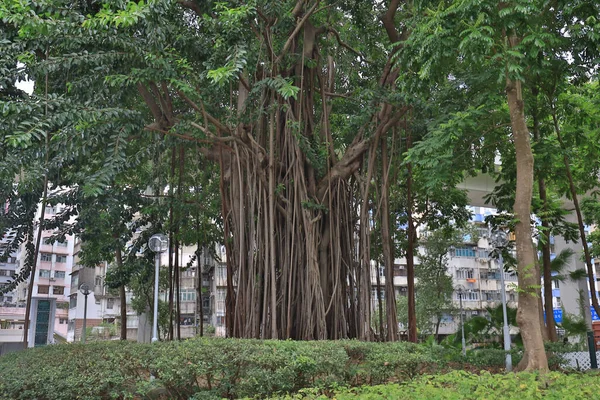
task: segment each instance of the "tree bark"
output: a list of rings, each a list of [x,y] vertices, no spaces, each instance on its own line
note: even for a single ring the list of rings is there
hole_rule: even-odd
[[[383,253],[385,262],[385,290],[387,326],[387,341],[398,341],[398,329],[394,280],[394,259],[393,242],[391,237],[389,201],[389,171],[387,142],[385,138],[381,141],[382,159],[382,181],[381,194],[382,198],[381,213],[382,223],[381,228]]]
[[[408,323],[408,341],[416,343],[418,339],[417,334],[416,304],[415,299],[415,283],[414,256],[416,240],[416,228],[412,210],[413,205],[412,192],[412,166],[409,162],[407,165],[407,179],[406,184],[407,198],[406,209],[408,222],[407,233],[407,246],[406,255],[407,267]],[[410,131],[407,131],[407,152],[412,146],[412,140]]]
[[[120,313],[121,323],[120,336],[120,340],[127,340],[127,314],[126,293],[126,289],[124,284],[119,287],[120,305]],[[117,266],[121,271],[123,267],[122,251],[119,243],[117,240],[115,255]]]
[[[25,350],[28,346],[28,335],[31,306],[32,295],[37,267],[37,260],[40,246],[44,220],[45,216],[45,208],[47,203],[48,183],[48,178],[45,173],[43,186],[44,185],[42,198],[40,219],[35,246],[33,249],[33,254],[31,257],[31,266],[30,279],[28,284],[25,315],[23,334],[24,334],[23,343]],[[32,220],[28,235],[28,242],[32,243],[33,227],[33,222]],[[48,159],[46,155],[46,164]]]
[[[535,287],[538,276],[532,240],[530,221],[533,180],[534,159],[530,143],[529,133],[524,114],[524,104],[520,81],[514,81],[507,77],[506,82],[506,89],[516,156],[516,168],[517,172],[514,211],[516,222],[515,226],[519,296],[517,318],[524,344],[524,356],[517,368],[521,370],[535,370],[548,371],[548,364],[541,329],[538,319],[538,304]],[[510,41],[514,46],[516,38],[511,36]]]
[[[550,227],[546,215],[541,219],[541,223],[545,237],[545,241],[542,247],[542,258],[544,289],[544,302],[546,318],[546,328],[548,332],[548,339],[553,342],[557,342],[558,338],[556,330],[556,324],[553,312],[552,276],[551,271]],[[547,212],[548,208],[546,187],[544,179],[541,176],[538,180],[540,198],[543,204],[543,208],[545,213]]]

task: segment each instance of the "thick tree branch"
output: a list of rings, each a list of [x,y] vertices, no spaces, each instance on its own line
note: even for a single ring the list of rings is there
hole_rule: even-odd
[[[201,9],[199,5],[194,1],[185,1],[181,0],[177,2],[184,8],[186,8],[194,12],[199,18],[203,14]]]
[[[163,114],[159,105],[156,101],[153,96],[147,89],[143,83],[137,83],[138,91],[146,103],[150,110],[153,116],[157,123],[164,127],[165,119]]]

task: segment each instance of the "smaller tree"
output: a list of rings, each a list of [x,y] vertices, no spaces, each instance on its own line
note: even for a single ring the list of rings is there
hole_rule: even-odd
[[[448,252],[450,247],[462,243],[467,231],[448,226],[428,233],[421,241],[423,252],[419,255],[420,263],[415,270],[415,274],[418,281],[416,286],[417,312],[421,315],[421,319],[427,321],[429,325],[428,333],[433,333],[438,338],[440,325],[444,314],[451,314],[454,310],[452,299],[453,289],[453,279],[448,273]]]

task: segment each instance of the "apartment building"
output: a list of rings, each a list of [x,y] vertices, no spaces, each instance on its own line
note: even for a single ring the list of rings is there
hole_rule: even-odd
[[[203,249],[199,259],[195,258],[196,246],[183,246],[178,253],[181,267],[180,274],[180,329],[182,339],[198,335],[201,322],[205,327],[214,326],[214,335],[225,336],[225,298],[227,278],[225,263],[225,248],[218,245],[215,251],[216,257],[207,249]],[[87,319],[86,326],[92,328],[92,338],[113,339],[119,337],[121,304],[118,290],[108,289],[105,284],[106,271],[112,267],[108,262],[90,269],[79,265],[77,255],[81,245],[77,242],[75,250],[75,262],[71,276],[71,288],[67,341],[80,341],[82,332],[85,297],[78,289],[82,283],[87,283],[90,290],[88,297]],[[131,307],[132,293],[128,291],[126,295],[127,319],[127,336],[128,340],[150,341],[150,316],[145,314],[140,315]],[[167,268],[169,258],[168,253],[162,253],[161,258],[161,268]],[[169,291],[162,291],[159,295],[162,301],[168,301]],[[201,296],[197,296],[200,285]]]
[[[55,317],[55,333],[66,339],[68,319],[68,306],[70,291],[70,276],[73,265],[73,254],[75,242],[74,236],[68,234],[64,241],[52,241],[53,231],[43,231],[41,235],[41,241],[37,261],[36,275],[29,278],[34,280],[32,296],[42,298],[55,298],[57,306]],[[16,293],[18,305],[25,306],[29,280],[18,285]],[[47,205],[45,209],[45,219],[50,219],[62,211],[60,205],[55,206]],[[18,270],[24,267],[26,251],[25,253],[24,243],[21,247]],[[33,237],[37,237],[39,227],[37,223]],[[37,213],[38,221],[41,214],[41,205]]]
[[[4,289],[13,279],[16,273],[18,266],[18,262],[20,255],[18,250],[11,252],[10,256],[5,261],[0,261],[0,289]],[[0,295],[0,307],[17,307],[17,292],[14,290]],[[12,234],[10,232],[0,239],[0,255],[6,251],[8,244],[12,239]]]
[[[513,273],[501,271],[497,260],[490,258],[491,244],[487,239],[488,229],[485,223],[485,217],[495,213],[495,209],[483,207],[470,207],[472,214],[471,222],[474,234],[465,236],[462,244],[448,248],[447,274],[452,277],[455,289],[462,288],[461,292],[464,314],[468,318],[479,315],[486,316],[486,307],[493,307],[500,304],[502,287],[500,273],[504,274],[506,297],[508,306],[516,307],[518,302],[517,287],[517,276]],[[407,296],[407,274],[405,258],[395,259],[394,267],[394,288],[397,296]],[[378,307],[377,290],[377,277],[382,288],[380,297],[385,301],[385,292],[383,288],[385,284],[385,266],[372,262],[372,272],[371,276],[372,288],[372,306],[375,311]],[[460,316],[448,313],[440,323],[440,334],[445,335],[456,332],[459,327]],[[453,294],[453,305],[455,309],[459,309],[460,298],[459,291],[455,290]],[[421,246],[415,257],[415,265],[419,264],[419,253],[423,254],[425,250]],[[420,235],[425,234],[421,230]]]

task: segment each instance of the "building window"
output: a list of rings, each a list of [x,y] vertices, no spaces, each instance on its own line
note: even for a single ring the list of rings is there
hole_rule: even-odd
[[[475,250],[471,247],[459,247],[454,249],[454,256],[457,257],[475,257],[476,255]]]
[[[50,245],[51,247],[52,243],[52,242],[50,238],[48,237],[42,239],[42,244],[45,245]]]
[[[180,301],[183,302],[192,302],[196,300],[196,293],[195,289],[182,289],[180,292]]]
[[[53,294],[58,295],[56,294],[60,295],[64,294],[64,287],[62,286],[53,286]]]
[[[500,300],[500,292],[490,291],[486,292],[484,292],[484,296],[486,301],[495,301]]]
[[[65,271],[54,271],[54,278],[59,279],[64,279],[65,277]]]
[[[52,254],[48,253],[41,253],[41,261],[44,262],[51,262],[52,260]]]
[[[216,310],[214,311],[223,311],[225,310],[225,306],[226,292],[224,289],[218,289],[216,295]]]
[[[394,267],[394,276],[407,276],[407,272],[406,267],[405,265],[395,264]]]
[[[51,215],[55,214],[55,207],[51,206],[52,205],[47,205],[45,208],[45,215]]]
[[[514,273],[505,272],[504,275],[505,282],[506,281],[517,281],[518,279],[517,275]]]
[[[380,278],[381,277],[385,277],[385,266],[383,265],[379,265],[378,270]]]
[[[50,278],[50,272],[52,271],[45,269],[40,269],[39,272],[39,277],[44,278]]]
[[[114,305],[114,300],[113,298],[109,298],[108,297],[107,302],[106,308],[109,309],[113,309]]]
[[[67,261],[67,256],[65,255],[56,255],[56,262],[59,263],[66,263]]]
[[[222,284],[226,279],[227,275],[227,271],[225,266],[219,266],[216,268],[216,272],[217,284]]]
[[[12,275],[10,270],[8,270],[0,269],[0,276],[10,276]]]
[[[12,296],[8,296],[5,298],[6,302],[11,303],[13,301],[13,297]]]
[[[225,324],[225,317],[223,316],[217,316],[216,319],[216,326],[224,326]]]
[[[473,279],[474,277],[474,273],[473,269],[460,269],[456,271],[456,275],[457,279]]]
[[[74,294],[70,296],[69,307],[70,308],[76,308],[77,306],[77,294]]]
[[[559,283],[559,281],[558,280],[554,280],[553,283],[553,285],[552,285],[554,289],[558,289],[560,288]]]
[[[102,277],[100,276],[96,276],[95,279],[95,286],[100,286],[101,288],[102,284]]]
[[[479,293],[474,291],[467,291],[462,293],[462,300],[465,301],[478,301],[479,299]],[[455,293],[455,298],[456,300],[460,300],[460,298],[458,292]]]
[[[66,318],[59,318],[59,324],[67,324],[67,322],[68,322]]]
[[[49,294],[49,286],[47,285],[38,285],[38,294]]]
[[[67,247],[68,245],[68,241],[58,241],[56,244],[57,246],[62,247]]]

